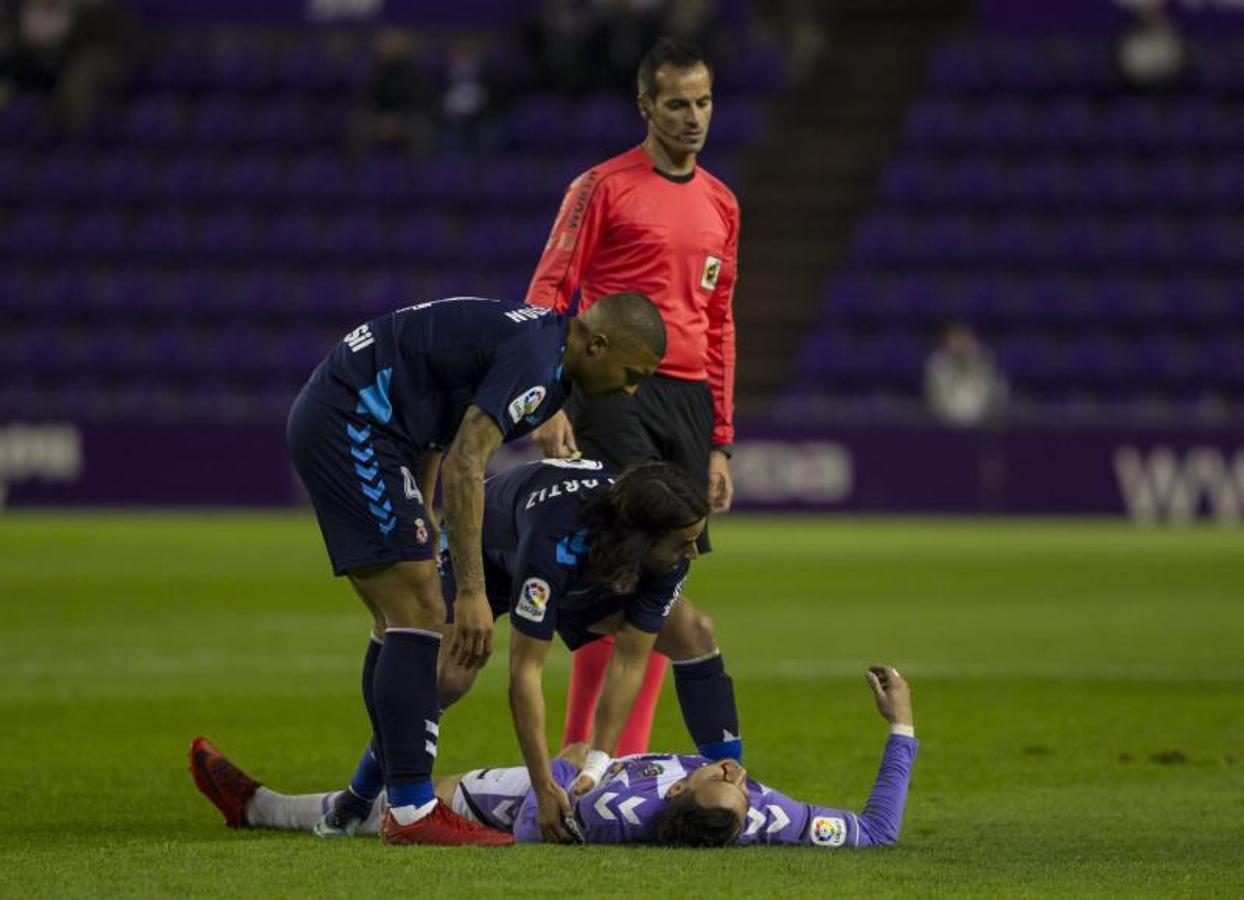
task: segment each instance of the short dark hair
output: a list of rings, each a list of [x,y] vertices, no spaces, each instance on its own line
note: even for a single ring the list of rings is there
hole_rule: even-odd
[[[665,325],[658,308],[646,295],[635,292],[624,292],[607,295],[598,299],[586,312],[612,338],[623,341],[633,341],[653,352],[658,359],[663,359],[667,348],[667,337]]]
[[[651,98],[655,97],[658,91],[656,73],[663,65],[670,65],[682,70],[690,69],[699,64],[703,64],[707,68],[711,79],[713,72],[712,66],[702,51],[694,44],[671,37],[662,37],[643,57],[639,64],[637,75],[637,85],[639,93]]]
[[[627,470],[609,489],[598,494],[583,510],[580,522],[586,533],[588,571],[593,580],[610,585],[637,583],[643,557],[654,544],[670,532],[693,525],[709,513],[706,486],[680,466],[671,463],[654,462],[639,465]]]
[[[699,805],[692,791],[685,790],[667,804],[656,825],[655,838],[658,845],[697,848],[727,846],[735,840],[740,829],[740,822],[737,816],[726,807],[704,807]]]

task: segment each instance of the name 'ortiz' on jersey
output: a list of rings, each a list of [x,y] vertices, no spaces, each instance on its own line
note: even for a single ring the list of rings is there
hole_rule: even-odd
[[[651,843],[655,841],[657,823],[666,806],[666,796],[671,786],[694,771],[714,762],[702,756],[641,754],[621,758],[613,762],[596,787],[575,801],[575,812],[587,844]],[[798,801],[749,778],[747,783],[748,801],[747,819],[736,841],[740,845],[760,844],[809,845],[830,848],[855,846],[858,842],[858,823],[854,813]]]
[[[589,631],[592,625],[618,612],[634,627],[652,634],[659,632],[690,569],[688,560],[665,572],[643,572],[633,593],[622,595],[590,579],[588,569],[588,538],[581,521],[585,508],[616,481],[615,473],[596,460],[548,460],[519,465],[486,481],[483,542],[486,567],[494,575],[489,601],[499,606],[495,593],[506,592],[512,627],[533,638],[549,641],[556,632],[572,650],[600,636]]]
[[[369,321],[346,335],[311,375],[306,391],[320,400],[355,413],[401,437],[416,449],[449,445],[468,405],[475,404],[495,420],[507,441],[531,431],[563,406],[571,387],[560,366],[569,320],[543,309],[512,302],[472,297],[456,297],[419,303]]]

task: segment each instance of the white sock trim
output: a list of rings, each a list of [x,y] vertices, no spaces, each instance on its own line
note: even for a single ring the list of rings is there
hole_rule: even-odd
[[[395,627],[387,627],[385,631],[386,634],[394,633],[413,634],[425,636],[440,642],[443,636],[437,631],[419,628]]]
[[[701,656],[686,660],[670,660],[674,666],[682,666],[698,664],[712,659],[721,655],[719,649],[716,649],[711,652]]]

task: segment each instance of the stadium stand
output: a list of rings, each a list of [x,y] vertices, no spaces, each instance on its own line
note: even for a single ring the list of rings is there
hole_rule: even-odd
[[[1198,39],[1192,70],[1177,84],[1152,92],[1131,90],[1114,66],[1114,46],[1103,37],[1028,38],[972,32],[944,42],[932,57],[921,93],[910,106],[900,147],[888,162],[867,212],[857,222],[849,249],[825,286],[819,319],[802,344],[779,409],[790,415],[920,415],[921,371],[936,334],[949,322],[969,321],[993,348],[1013,388],[1010,416],[1022,419],[1069,417],[1220,421],[1244,412],[1244,296],[1237,287],[1244,258],[1244,171],[1238,151],[1244,140],[1244,46],[1237,38]]]
[[[349,141],[352,116],[372,62],[367,32],[264,29],[149,35],[152,48],[124,96],[100,109],[89,129],[79,133],[55,127],[45,96],[21,92],[0,108],[0,403],[0,414],[100,420],[138,416],[183,420],[283,418],[293,394],[335,338],[363,319],[423,298],[452,295],[522,297],[567,181],[586,166],[638,142],[643,132],[629,97],[612,91],[583,94],[519,93],[493,113],[494,145],[466,153],[443,146],[419,158],[401,150],[360,150]],[[741,39],[719,68],[720,106],[706,163],[730,182],[736,178],[736,156],[762,133],[765,99],[783,80],[782,60],[770,46]],[[524,62],[503,35],[482,34],[496,78],[509,78]],[[446,59],[434,53],[428,74],[439,78]]]

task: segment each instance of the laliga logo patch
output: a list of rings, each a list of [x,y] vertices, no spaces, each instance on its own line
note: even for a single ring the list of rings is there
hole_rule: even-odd
[[[519,600],[516,610],[516,614],[534,622],[539,622],[543,621],[551,591],[547,582],[542,579],[534,577],[524,582],[522,586]]]
[[[809,833],[812,843],[817,846],[840,847],[845,843],[847,832],[844,819],[837,817],[817,817],[812,820]]]
[[[508,408],[508,413],[514,423],[518,423],[526,416],[533,414],[540,406],[546,395],[545,386],[537,385],[529,388],[511,402]]]
[[[705,289],[712,290],[716,287],[720,273],[721,267],[721,259],[710,255],[706,259],[701,281],[700,286]]]

